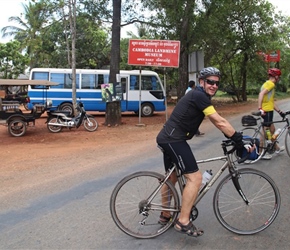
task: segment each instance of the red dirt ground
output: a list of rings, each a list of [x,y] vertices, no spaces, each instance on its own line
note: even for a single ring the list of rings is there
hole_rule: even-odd
[[[35,127],[28,127],[26,134],[21,137],[13,137],[8,134],[7,126],[0,126],[0,138],[1,148],[0,155],[1,159],[0,170],[0,181],[1,185],[0,196],[25,188],[33,183],[40,183],[51,178],[59,178],[72,171],[71,168],[72,163],[77,166],[73,171],[77,172],[89,166],[95,160],[100,166],[103,160],[107,162],[108,157],[111,159],[128,159],[132,151],[141,152],[147,147],[156,147],[155,138],[157,134],[166,120],[166,116],[169,117],[174,107],[174,104],[169,104],[167,112],[158,113],[151,117],[141,117],[141,122],[136,114],[126,113],[122,114],[122,125],[115,127],[108,127],[103,124],[105,120],[105,114],[94,113],[95,117],[99,124],[97,131],[93,132],[86,131],[82,125],[79,129],[74,129],[70,130],[66,129],[59,133],[50,133],[45,125],[46,115],[36,120]],[[214,102],[216,109],[220,115],[225,117],[242,112],[246,112],[250,110],[256,109],[256,100],[245,103],[238,103]],[[206,118],[201,127],[201,131],[207,133],[213,126]],[[81,159],[77,156],[83,151]],[[141,123],[146,126],[135,126]]]
[[[166,120],[166,116],[169,117],[174,107],[174,104],[169,104],[166,112],[157,113],[151,117],[141,117],[141,119],[133,113],[122,113],[122,125],[115,127],[108,127],[104,125],[105,117],[104,113],[93,113],[99,124],[97,131],[93,132],[86,131],[82,125],[79,129],[71,129],[73,130],[64,129],[59,133],[50,133],[45,125],[46,117],[45,113],[40,119],[37,119],[34,127],[28,127],[25,135],[21,137],[13,137],[9,135],[8,130],[6,126],[0,126],[0,142],[2,146],[2,150],[0,152],[2,167],[6,165],[5,161],[13,162],[13,154],[8,154],[3,152],[12,152],[20,146],[21,150],[16,150],[18,158],[20,154],[26,155],[26,149],[35,151],[39,151],[40,145],[45,145],[47,150],[37,153],[40,158],[42,154],[52,153],[61,155],[68,151],[71,146],[75,148],[79,146],[84,147],[89,147],[93,145],[94,147],[99,148],[110,147],[118,143],[119,147],[121,143],[139,142],[149,140],[153,140],[155,143],[155,138],[158,132]],[[256,101],[249,101],[246,103],[234,103],[230,101],[228,102],[214,102],[214,105],[219,114],[225,117],[230,115],[248,111],[256,108]],[[208,120],[205,120],[201,126],[202,132],[206,132]],[[136,126],[139,124],[143,124],[145,126]]]

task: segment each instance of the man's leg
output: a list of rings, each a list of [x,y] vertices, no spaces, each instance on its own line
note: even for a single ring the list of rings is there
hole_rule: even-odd
[[[186,185],[183,191],[182,198],[182,205],[180,215],[178,220],[182,225],[186,225],[189,223],[191,210],[196,199],[198,194],[198,192],[202,182],[202,176],[200,171],[199,171],[192,173],[188,174],[184,174],[184,175],[186,179]],[[181,228],[177,225],[176,226],[177,228]]]
[[[169,190],[167,185],[163,185],[161,189],[162,197],[162,203],[165,207],[170,205],[172,197],[172,195]],[[165,223],[168,217],[169,219],[171,216],[171,215],[169,211],[162,211],[161,216],[166,218],[160,218],[161,220],[163,219]],[[174,172],[170,175],[169,179],[173,184],[174,185],[176,184],[177,180],[176,172]]]

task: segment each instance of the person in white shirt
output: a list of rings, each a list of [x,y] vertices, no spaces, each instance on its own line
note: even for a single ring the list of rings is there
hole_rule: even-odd
[[[185,93],[186,94],[191,90],[195,89],[196,85],[194,80],[190,80],[188,84],[188,87]],[[201,130],[198,129],[196,136],[201,136],[205,134],[205,133],[199,131]]]

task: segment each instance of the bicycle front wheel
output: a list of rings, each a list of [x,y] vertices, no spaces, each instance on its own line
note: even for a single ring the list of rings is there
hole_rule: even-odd
[[[286,151],[289,157],[290,157],[290,129],[288,129],[286,133],[285,140],[285,145]]]
[[[261,132],[256,128],[252,127],[247,127],[241,130],[243,132],[243,136],[248,136],[254,139],[254,140],[258,140],[259,149],[258,147],[257,152],[257,153],[254,158],[247,159],[247,160],[243,162],[249,164],[254,163],[261,159],[261,157],[265,154],[266,148],[266,142],[265,138]],[[255,143],[256,145],[256,142]]]
[[[265,229],[273,223],[279,211],[281,200],[278,188],[272,179],[267,175],[259,170],[246,168],[238,170],[238,181],[242,191],[249,202],[247,205],[235,187],[232,180],[232,176],[229,174],[219,183],[213,197],[213,204],[216,217],[221,224],[227,229],[232,232],[243,235],[249,235],[257,233]]]
[[[159,182],[165,178],[160,174],[153,172],[142,171],[133,174],[126,177],[119,182],[112,193],[110,201],[110,209],[111,215],[115,223],[122,231],[131,236],[144,239],[156,237],[168,230],[175,220],[179,212],[180,202],[178,194],[172,183],[168,181],[161,187]],[[159,223],[160,212],[165,210],[171,211],[171,220],[163,225]]]

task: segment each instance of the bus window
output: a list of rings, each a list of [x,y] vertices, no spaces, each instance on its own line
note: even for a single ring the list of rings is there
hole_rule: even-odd
[[[142,90],[162,90],[162,89],[158,80],[155,76],[142,76],[141,79],[141,86]],[[132,75],[130,78],[130,90],[138,90],[139,88],[139,76],[135,75]]]
[[[81,88],[84,89],[97,89],[98,87],[97,83],[96,82],[96,75],[94,74],[82,74]]]
[[[59,85],[53,86],[50,87],[52,88],[60,88],[71,89],[72,87],[72,76],[71,74],[61,73],[51,73],[50,80],[50,81],[59,83]],[[79,88],[79,74],[77,74],[76,77],[76,88]]]
[[[64,88],[64,73],[51,73],[50,80],[50,81],[59,83],[59,85],[55,86],[51,86],[51,88]]]
[[[71,89],[72,89],[72,74],[65,74],[65,77],[64,88]],[[78,90],[79,86],[79,74],[76,74],[76,87]]]
[[[109,83],[109,75],[102,74],[98,74],[96,75],[97,79],[98,87],[96,88],[101,89],[101,85],[107,83]]]
[[[49,73],[47,72],[33,72],[32,77],[33,80],[49,80]]]

